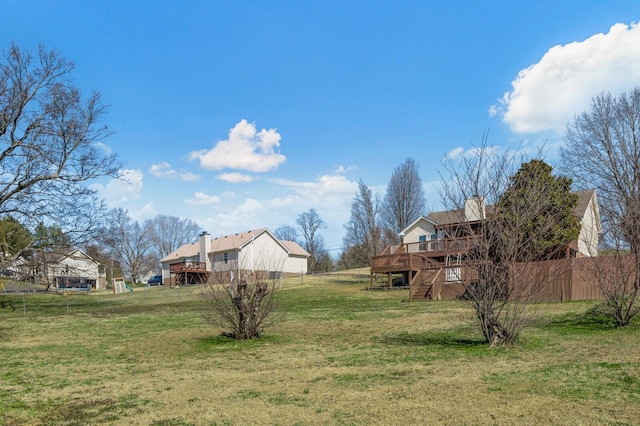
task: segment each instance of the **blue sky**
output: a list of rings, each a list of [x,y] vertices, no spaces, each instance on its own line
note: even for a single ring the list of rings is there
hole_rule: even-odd
[[[544,143],[552,164],[567,121],[588,107],[591,97],[603,91],[619,93],[640,84],[640,5],[635,1],[263,1],[56,1],[3,0],[0,30],[0,49],[6,49],[12,41],[34,51],[41,42],[75,63],[74,82],[87,94],[96,89],[111,108],[105,122],[115,134],[105,141],[105,149],[118,153],[126,165],[121,180],[99,182],[96,187],[111,207],[123,207],[139,221],[161,213],[192,219],[215,237],[262,227],[294,226],[297,215],[314,207],[329,227],[321,232],[331,253],[337,256],[359,178],[382,193],[394,168],[410,156],[419,163],[429,209],[441,208],[436,188],[445,155],[463,156],[481,142],[483,132],[489,129],[489,143],[501,149],[518,147],[533,151]]]

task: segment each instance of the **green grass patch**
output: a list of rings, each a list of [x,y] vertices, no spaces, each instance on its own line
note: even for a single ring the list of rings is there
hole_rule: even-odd
[[[627,402],[640,402],[640,363],[621,363],[593,362],[591,363],[576,363],[551,365],[525,372],[505,374],[493,374],[484,378],[485,382],[494,390],[507,390],[517,388],[526,393],[549,396],[576,401],[592,400],[596,401],[609,400],[613,398]]]
[[[613,328],[593,301],[542,305],[516,348],[490,350],[474,327],[468,305],[458,301],[408,302],[408,290],[367,291],[368,277],[326,275],[282,282],[279,303],[280,320],[259,339],[239,342],[221,335],[222,330],[205,323],[199,287],[172,289],[167,287],[141,288],[126,294],[93,293],[81,296],[29,294],[4,296],[16,309],[0,309],[0,425],[40,424],[80,425],[87,424],[203,425],[268,424],[557,424],[634,424],[640,411],[640,327],[637,321],[625,328]]]

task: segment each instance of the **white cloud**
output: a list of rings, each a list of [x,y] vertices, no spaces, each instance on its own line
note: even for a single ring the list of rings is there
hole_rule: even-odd
[[[562,135],[567,124],[576,114],[589,109],[591,98],[604,91],[608,91],[615,95],[633,89],[640,80],[640,26],[636,25],[614,24],[607,34],[596,34],[583,41],[555,46],[548,50],[539,62],[519,72],[517,78],[512,82],[513,90],[505,94],[498,105],[490,107],[489,113],[500,113],[504,122],[516,133],[531,133],[547,131]]]
[[[110,146],[102,142],[94,142],[94,145],[100,149],[106,154],[108,155],[112,154],[112,150]]]
[[[256,172],[266,172],[277,168],[286,161],[286,157],[279,152],[281,135],[274,129],[263,129],[257,132],[254,124],[243,119],[231,129],[227,140],[220,141],[210,150],[193,151],[189,155],[189,160],[199,160],[201,166],[210,170],[220,170],[226,168]]]
[[[156,210],[153,202],[147,202],[141,209],[132,211],[130,210],[128,211],[131,218],[139,222],[155,217],[158,213]]]
[[[277,185],[277,196],[272,198],[265,194],[265,199],[246,198],[240,202],[227,203],[222,202],[203,217],[196,221],[213,235],[220,236],[268,226],[272,230],[283,225],[296,226],[297,216],[313,207],[328,226],[319,233],[324,237],[328,248],[334,249],[339,248],[344,231],[343,225],[348,221],[352,199],[358,188],[358,183],[349,180],[342,173],[347,168],[341,167],[334,172],[319,176],[317,180],[301,182],[281,179],[273,179],[268,182]]]
[[[253,179],[251,176],[239,173],[224,173],[219,175],[215,178],[231,183],[247,183],[253,181]]]
[[[264,227],[268,225],[270,219],[268,216],[269,212],[263,203],[252,198],[247,198],[240,204],[235,206],[230,210],[219,212],[198,221],[201,226],[208,231],[215,237],[222,236]]]
[[[445,159],[454,160],[466,158],[470,158],[478,155],[482,148],[474,147],[467,149],[462,148],[464,147],[458,147],[451,150],[445,154]],[[488,146],[484,148],[486,155],[499,150],[499,148],[494,146]]]
[[[460,157],[464,152],[464,148],[460,147],[458,147],[451,150],[446,154],[446,158],[455,159]]]
[[[348,180],[345,176],[338,174],[324,175],[319,177],[318,181],[314,182],[299,182],[282,179],[272,179],[273,183],[291,188],[297,193],[302,196],[318,200],[337,196],[339,197],[346,194],[354,195],[358,186],[357,182]]]
[[[193,197],[184,200],[185,204],[192,206],[199,206],[214,205],[219,204],[221,200],[218,196],[212,195],[208,195],[203,192],[196,192]]]
[[[91,187],[99,192],[100,197],[104,199],[108,207],[112,208],[121,206],[133,199],[139,198],[143,187],[143,174],[140,170],[126,169],[122,169],[119,173],[118,177],[110,180],[106,185],[99,184],[95,184]]]
[[[270,207],[275,211],[281,210],[283,217],[291,217],[289,223],[295,223],[296,216],[314,207],[320,216],[328,225],[328,229],[323,234],[331,233],[341,236],[344,230],[343,226],[349,219],[351,203],[358,188],[358,183],[348,179],[342,174],[343,168],[339,168],[332,174],[321,175],[316,182],[298,182],[281,179],[275,179],[271,182],[291,189],[295,192],[287,196],[270,200]],[[334,240],[339,237],[334,236]]]
[[[166,162],[160,162],[160,163],[151,165],[148,171],[152,175],[159,178],[163,178],[174,179],[179,178],[184,181],[194,182],[199,180],[200,176],[188,171],[183,171],[179,172],[171,167],[170,163]]]
[[[337,167],[336,173],[341,174],[352,171],[357,170],[357,166],[353,165],[345,167],[341,165]]]

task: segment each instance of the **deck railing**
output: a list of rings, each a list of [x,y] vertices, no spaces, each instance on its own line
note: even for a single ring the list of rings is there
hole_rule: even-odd
[[[418,253],[422,252],[430,254],[437,253],[457,253],[466,251],[473,247],[474,241],[476,237],[470,236],[464,237],[439,239],[420,242],[405,243],[399,246],[396,246],[399,251],[407,253]]]
[[[207,272],[206,266],[206,262],[194,262],[190,261],[188,262],[184,262],[172,264],[170,266],[170,273],[194,272]]]
[[[432,262],[430,257],[442,256],[467,252],[473,245],[475,237],[469,236],[467,237],[433,240],[430,241],[407,243],[394,246],[389,246],[383,251],[381,255],[377,256],[372,259],[372,271],[391,270],[414,270],[426,267]]]

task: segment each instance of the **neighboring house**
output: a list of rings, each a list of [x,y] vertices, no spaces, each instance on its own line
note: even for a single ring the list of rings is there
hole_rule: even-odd
[[[28,260],[21,258],[16,261],[13,268],[18,279],[31,277],[48,283],[57,288],[106,288],[106,280],[98,262],[81,250],[73,249],[65,252],[50,252],[42,253],[35,258]]]
[[[309,253],[294,241],[280,241],[267,227],[256,230],[215,238],[205,232],[201,234],[198,242],[182,246],[161,260],[163,281],[167,285],[180,285],[206,282],[211,274],[217,272],[232,274],[244,274],[258,271],[267,272],[271,276],[277,276],[287,273],[306,274]]]
[[[484,219],[486,212],[492,206],[485,206],[481,199],[469,199],[465,204],[464,210],[454,210],[435,212],[417,219],[399,234],[402,243],[410,253],[422,251],[433,252],[439,251],[444,245],[448,245],[461,238],[451,238],[455,233],[456,226],[465,229]],[[578,202],[575,209],[575,214],[581,221],[580,235],[577,240],[572,242],[568,247],[571,251],[570,257],[586,257],[597,256],[599,237],[601,226],[596,191],[592,189],[575,192],[578,197]]]
[[[400,274],[404,283],[412,285],[425,278],[425,274],[419,274],[423,271],[445,271],[438,277],[445,282],[459,281],[460,269],[463,265],[465,253],[471,248],[473,240],[466,232],[481,223],[491,206],[485,206],[483,199],[475,198],[466,201],[463,209],[434,212],[417,219],[399,234],[402,241],[400,245],[387,247],[381,255],[372,259],[371,274],[383,273],[387,274],[391,286],[393,274]],[[599,237],[601,226],[596,192],[594,189],[575,192],[579,199],[574,212],[581,221],[580,236],[566,247],[566,258],[573,258],[597,256]]]

